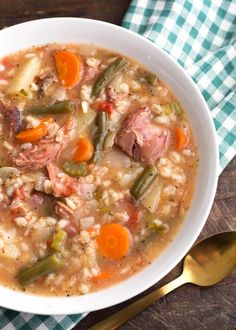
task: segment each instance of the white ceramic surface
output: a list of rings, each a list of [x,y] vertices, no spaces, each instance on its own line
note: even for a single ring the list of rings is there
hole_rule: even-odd
[[[66,297],[49,297],[35,296],[11,290],[0,286],[0,306],[16,310],[39,314],[70,314],[98,310],[124,301],[136,295],[151,286],[173,269],[176,264],[180,261],[190,248],[197,238],[203,227],[210,211],[213,201],[217,185],[218,157],[218,151],[215,132],[210,113],[202,96],[194,83],[182,68],[168,55],[154,44],[140,36],[123,28],[111,24],[93,20],[74,18],[51,18],[23,23],[0,31],[0,57],[16,51],[36,45],[55,42],[62,43],[90,43],[120,52],[136,59],[158,75],[164,81],[168,84],[187,112],[193,127],[200,153],[200,164],[195,196],[191,208],[183,225],[174,240],[162,254],[149,266],[131,278],[107,289],[82,296]]]

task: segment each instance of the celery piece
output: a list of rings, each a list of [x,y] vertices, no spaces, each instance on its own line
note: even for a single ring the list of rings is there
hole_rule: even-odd
[[[36,279],[41,276],[46,275],[52,272],[62,266],[63,266],[64,262],[62,258],[57,254],[53,254],[41,260],[37,261],[32,265],[27,268],[20,271],[18,275],[18,279],[20,284],[23,285],[30,283],[31,283]]]
[[[67,234],[64,230],[60,230],[58,231],[53,235],[53,239],[51,245],[50,244],[51,249],[56,250],[54,251],[60,252],[63,245],[67,236]]]

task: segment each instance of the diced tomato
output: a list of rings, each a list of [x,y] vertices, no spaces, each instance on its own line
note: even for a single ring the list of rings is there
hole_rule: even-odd
[[[120,209],[127,212],[129,216],[129,219],[127,223],[128,228],[132,231],[133,230],[135,230],[140,220],[141,216],[141,212],[132,202],[132,200],[126,199],[125,199],[121,202],[120,207]]]
[[[9,59],[9,57],[5,57],[2,59],[2,63],[5,67],[6,71],[11,70],[9,69],[13,68],[13,65]]]
[[[46,241],[47,247],[50,247],[52,243],[52,238],[51,238]]]
[[[27,214],[27,210],[24,203],[19,200],[16,199],[15,201],[14,199],[10,206],[10,211],[11,215],[18,216],[23,216]]]
[[[26,194],[24,189],[23,186],[19,186],[21,187],[16,188],[13,194],[13,199],[25,200],[24,199],[26,198]]]
[[[113,110],[113,106],[111,102],[105,101],[95,101],[93,105],[94,109],[99,112],[100,111],[104,111],[110,116],[114,109]]]
[[[129,216],[128,225],[129,228],[134,229],[137,225],[139,221],[140,216],[140,212],[135,208],[135,206],[130,203],[129,208],[129,213],[128,211]]]

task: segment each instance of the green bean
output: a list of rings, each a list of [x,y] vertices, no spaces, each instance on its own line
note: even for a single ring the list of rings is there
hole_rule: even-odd
[[[18,275],[18,279],[20,284],[23,285],[33,282],[35,279],[41,276],[48,274],[48,273],[52,272],[62,266],[63,266],[64,262],[62,258],[57,254],[53,254],[39,261],[36,261],[34,264],[27,268],[20,271]]]
[[[53,235],[53,239],[51,245],[50,244],[51,249],[56,250],[54,251],[60,252],[65,241],[67,234],[64,230],[60,230],[58,231]]]
[[[154,83],[157,79],[156,75],[150,72],[148,72],[144,77],[144,78],[148,84],[153,85]]]
[[[156,167],[153,165],[147,165],[137,179],[131,188],[130,192],[135,199],[137,199],[143,195],[154,181],[157,176],[158,172]]]
[[[124,68],[127,64],[128,63],[126,59],[122,57],[121,57],[119,58],[118,58],[107,67],[98,78],[95,82],[95,83],[92,90],[92,96],[93,96],[97,97],[100,93],[103,88],[107,86],[107,85],[115,76],[119,71]]]
[[[84,176],[87,174],[87,164],[84,162],[79,163],[72,161],[65,161],[62,167],[64,172],[69,175],[73,177],[77,177]]]
[[[68,113],[72,113],[74,109],[74,102],[69,100],[65,100],[67,101],[58,102],[51,105],[45,106],[39,106],[33,107],[29,109],[29,113],[36,115],[53,114],[59,114]]]
[[[98,128],[97,132],[100,134],[106,135],[107,133],[107,113],[104,111],[100,112],[98,112],[97,117],[97,124]]]
[[[98,112],[97,117],[97,122],[98,128],[94,138],[94,152],[91,162],[96,163],[101,159],[103,151],[104,146],[104,142],[107,132],[107,116],[106,112]]]

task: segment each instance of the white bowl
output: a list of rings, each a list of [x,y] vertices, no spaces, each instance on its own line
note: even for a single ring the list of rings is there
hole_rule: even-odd
[[[199,149],[200,159],[195,196],[186,219],[173,241],[161,255],[149,266],[132,277],[109,288],[82,296],[66,297],[58,297],[36,296],[11,290],[0,285],[0,304],[4,307],[20,311],[39,314],[71,314],[97,310],[108,307],[126,300],[138,294],[153,285],[171,271],[184,256],[196,240],[206,221],[212,205],[217,185],[218,159],[218,151],[214,126],[209,110],[201,94],[195,84],[180,65],[156,45],[142,37],[121,27],[99,21],[77,18],[54,18],[33,21],[13,26],[0,31],[0,57],[32,46],[55,42],[60,43],[91,43],[118,52],[136,59],[158,75],[162,80],[168,84],[187,112],[191,122]]]

